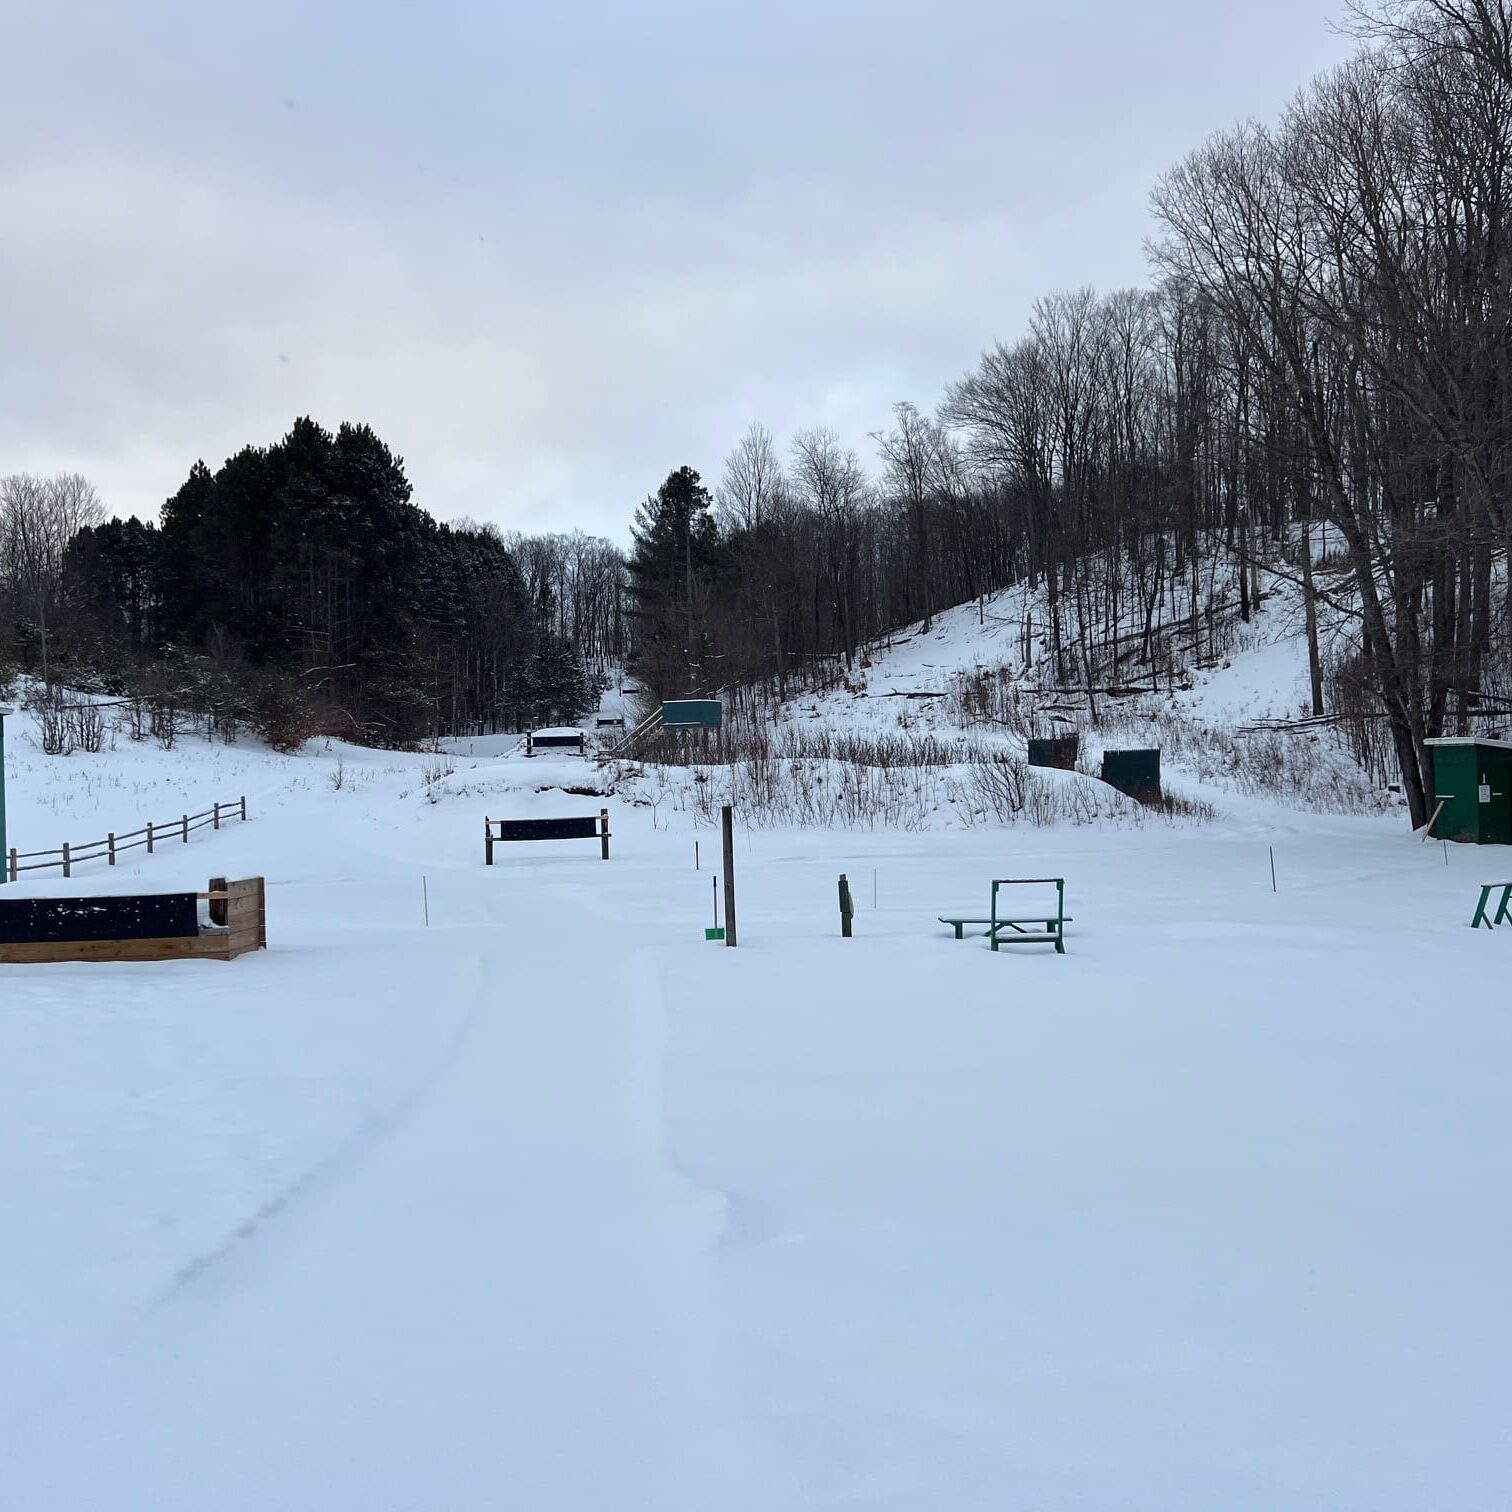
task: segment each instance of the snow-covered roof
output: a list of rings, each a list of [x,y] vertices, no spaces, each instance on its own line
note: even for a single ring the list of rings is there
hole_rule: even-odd
[[[1502,739],[1470,736],[1442,737],[1426,739],[1424,745],[1432,747],[1483,747],[1512,752],[1512,741]]]
[[[581,729],[574,727],[549,727],[532,731],[532,737],[536,739],[553,737],[574,738],[581,736],[585,733]]]

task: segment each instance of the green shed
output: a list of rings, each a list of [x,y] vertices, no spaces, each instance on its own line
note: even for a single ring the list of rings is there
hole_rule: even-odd
[[[1431,752],[1432,782],[1430,812],[1439,811],[1430,831],[1435,838],[1472,843],[1512,844],[1512,742],[1471,737],[1445,737],[1424,742]]]

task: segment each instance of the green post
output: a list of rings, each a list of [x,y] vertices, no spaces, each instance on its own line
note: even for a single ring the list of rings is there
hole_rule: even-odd
[[[5,794],[4,745],[4,719],[14,712],[10,707],[0,705],[0,884],[9,880],[9,854],[7,846]]]

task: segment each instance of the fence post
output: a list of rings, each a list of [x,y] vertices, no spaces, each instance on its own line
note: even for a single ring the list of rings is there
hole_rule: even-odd
[[[725,909],[726,947],[735,947],[737,942],[734,879],[733,811],[731,805],[723,805],[721,811],[721,821],[723,852],[723,866],[725,889]]]
[[[491,821],[485,816],[485,864],[491,867],[494,863],[494,839],[491,827]]]
[[[600,810],[601,850],[601,859],[607,861],[610,857],[610,850],[609,811],[605,808]]]
[[[229,900],[224,897],[219,899],[211,898],[208,904],[209,921],[214,925],[221,927],[227,926],[229,921]],[[228,879],[224,877],[211,877],[207,890],[212,894],[218,892],[224,894],[228,888]]]
[[[9,853],[9,880],[14,883],[18,877],[18,868],[17,861],[18,853],[16,849],[12,848]]]
[[[246,811],[246,800],[244,795],[240,799],[240,819],[245,822],[247,816]]]
[[[184,843],[188,844],[189,834],[189,819],[187,814],[182,815],[182,838]]]
[[[152,822],[148,821],[146,827],[146,848],[149,855],[153,854],[154,848],[154,827]]]
[[[852,938],[852,927],[853,905],[846,874],[841,873],[839,877],[838,888],[842,938]]]
[[[111,867],[116,866],[116,856],[115,835],[112,831],[108,836],[108,862]]]
[[[61,847],[62,863],[62,873],[65,878],[71,877],[70,850],[69,844],[65,842]]]
[[[218,801],[214,803],[213,812],[213,829],[218,830],[220,826],[220,804]]]

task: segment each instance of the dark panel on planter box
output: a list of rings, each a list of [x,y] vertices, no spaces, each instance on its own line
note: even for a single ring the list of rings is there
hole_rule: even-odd
[[[90,898],[32,898],[0,901],[0,943],[25,943],[190,937],[199,934],[196,896],[192,894],[116,895]]]

